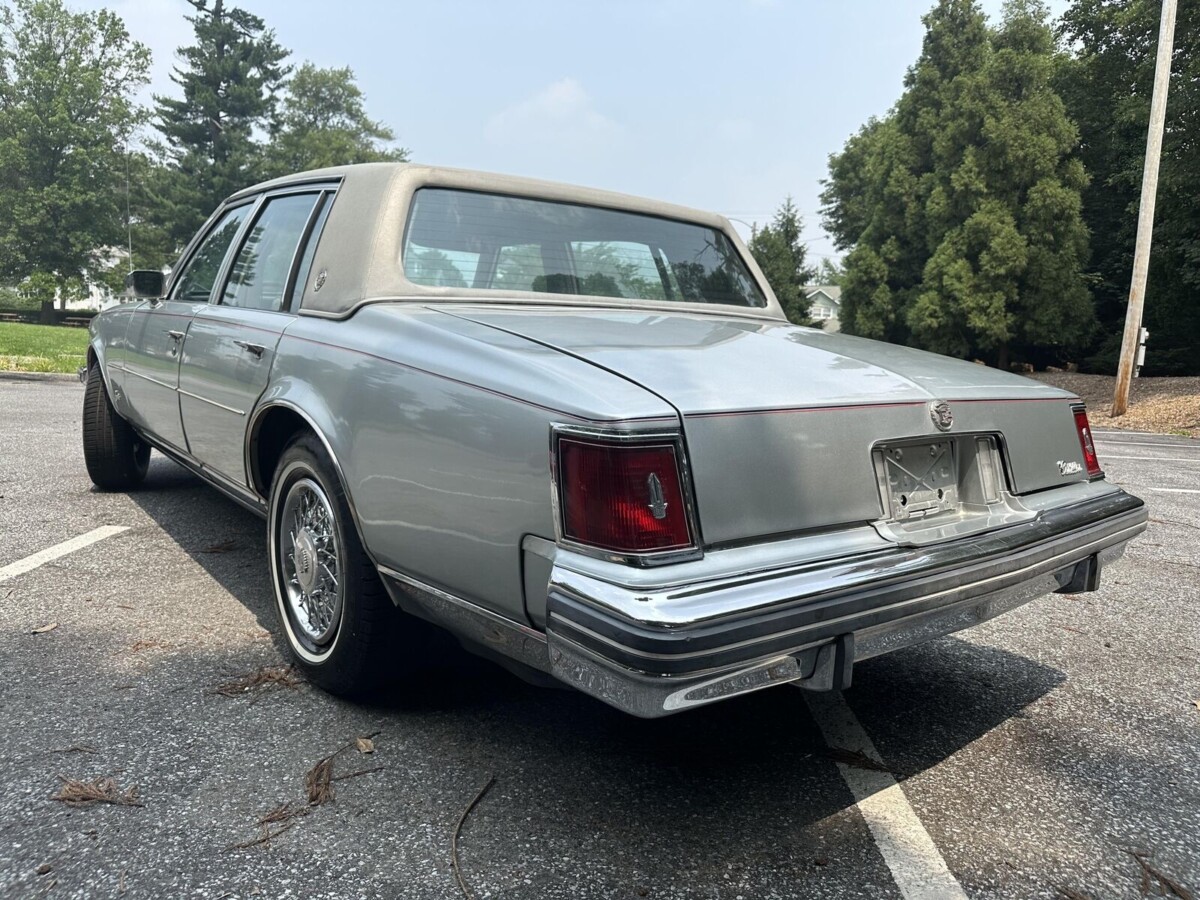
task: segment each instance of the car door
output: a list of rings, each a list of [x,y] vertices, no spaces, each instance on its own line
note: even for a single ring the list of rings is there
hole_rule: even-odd
[[[142,428],[158,439],[179,449],[187,449],[181,420],[178,387],[179,366],[183,344],[193,315],[207,304],[226,256],[252,208],[251,203],[224,211],[186,259],[178,277],[173,279],[166,299],[145,301],[132,310],[126,338],[124,389],[129,416]]]
[[[179,371],[179,392],[183,426],[191,454],[209,468],[241,487],[248,484],[244,453],[244,439],[249,415],[267,385],[276,345],[293,316],[291,300],[300,265],[306,240],[315,230],[328,200],[322,190],[310,190],[266,196],[244,234],[220,290],[207,306],[197,311],[189,327]]]

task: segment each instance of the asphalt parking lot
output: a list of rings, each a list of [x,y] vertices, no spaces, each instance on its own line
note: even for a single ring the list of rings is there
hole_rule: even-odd
[[[829,707],[787,687],[655,722],[633,720],[579,694],[530,687],[482,661],[456,654],[385,702],[353,706],[304,685],[224,697],[216,687],[286,658],[274,635],[263,524],[157,454],[145,489],[129,495],[94,493],[80,457],[78,383],[0,377],[0,897],[462,897],[450,865],[450,839],[462,812],[492,776],[496,780],[462,826],[458,849],[463,877],[476,897],[600,898],[956,897],[947,882],[970,898],[1140,897],[1143,871],[1133,850],[1179,889],[1200,894],[1200,441],[1130,433],[1100,433],[1099,453],[1111,478],[1149,501],[1152,524],[1094,594],[1048,597],[965,634],[866,662],[838,706],[870,740],[885,772],[850,764]],[[347,743],[334,761],[335,799],[273,827],[284,831],[263,844],[259,817],[285,803],[305,806],[305,772]],[[138,806],[70,806],[52,799],[67,780],[104,777],[137,791]],[[899,808],[918,837],[917,865],[944,863],[944,873],[898,871],[875,824]],[[105,526],[126,528],[28,569],[32,556]],[[857,803],[852,787],[895,779],[894,807]],[[352,742],[368,734],[376,751],[363,755]]]

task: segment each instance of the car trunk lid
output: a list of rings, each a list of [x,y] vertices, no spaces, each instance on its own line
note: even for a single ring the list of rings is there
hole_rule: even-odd
[[[1058,389],[990,368],[902,347],[761,319],[640,310],[471,308],[458,308],[454,314],[532,340],[590,362],[638,384],[672,404],[681,414],[706,544],[718,544],[858,522],[904,521],[882,532],[892,540],[915,541],[962,533],[962,527],[928,531],[911,515],[897,516],[886,485],[889,464],[879,449],[920,447],[924,454],[949,432],[956,463],[973,472],[979,450],[974,437],[986,435],[996,445],[998,476],[1015,495],[1087,479],[1069,464],[1083,460],[1070,409],[1076,399]],[[921,483],[922,519],[942,511]],[[1003,511],[992,510],[974,525],[1008,521]],[[953,420],[947,433],[937,419],[947,412]]]

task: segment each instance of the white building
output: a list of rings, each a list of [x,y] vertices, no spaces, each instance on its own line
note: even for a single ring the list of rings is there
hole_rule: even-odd
[[[810,303],[809,316],[821,327],[826,331],[833,332],[840,331],[841,288],[833,285],[813,285],[805,288],[805,295]]]

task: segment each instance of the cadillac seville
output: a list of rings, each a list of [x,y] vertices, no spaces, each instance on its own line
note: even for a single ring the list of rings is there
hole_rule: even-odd
[[[152,447],[266,520],[269,571],[281,630],[297,664],[313,682],[340,695],[372,690],[429,656],[435,628],[532,679],[571,686],[636,716],[660,716],[784,683],[820,691],[845,688],[864,659],[977,624],[1044,594],[1088,592],[1148,520],[1143,502],[1105,480],[1082,402],[1067,392],[1005,372],[906,348],[789,324],[754,259],[726,218],[665,203],[539,181],[408,164],[370,164],[302,173],[244,189],[218,207],[171,271],[130,274],[131,301],[98,315],[92,323],[83,414],[83,449],[88,472],[100,490],[134,490],[145,479]]]

